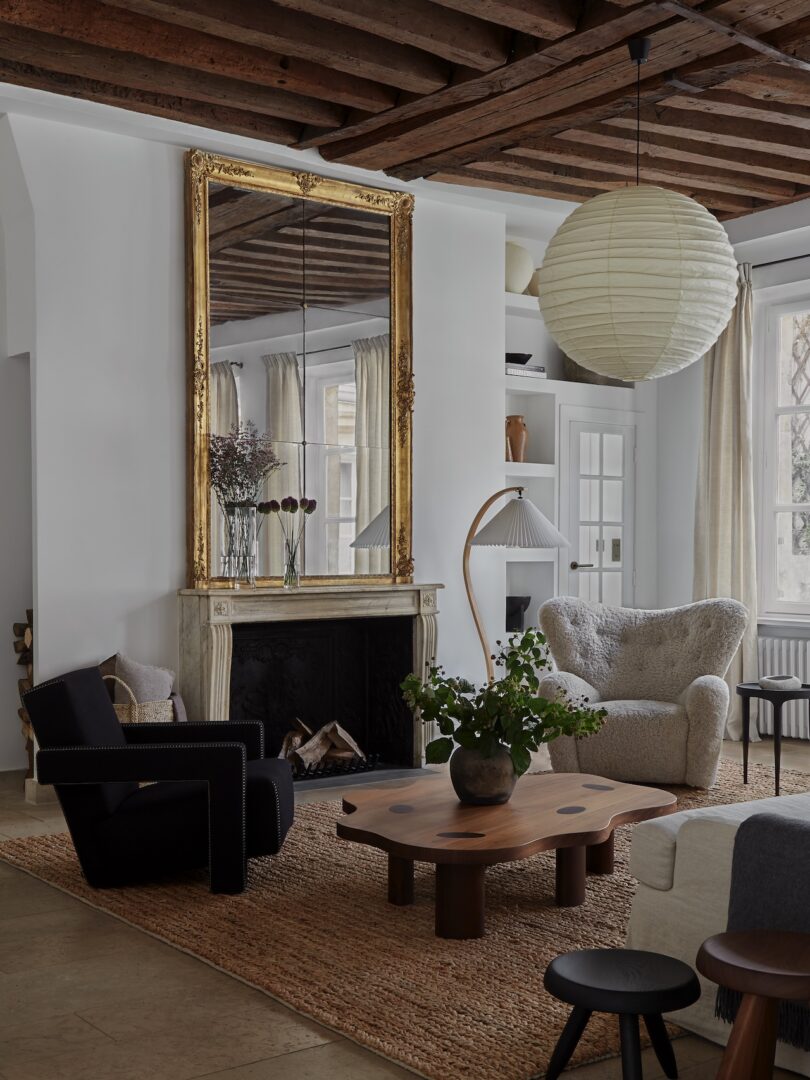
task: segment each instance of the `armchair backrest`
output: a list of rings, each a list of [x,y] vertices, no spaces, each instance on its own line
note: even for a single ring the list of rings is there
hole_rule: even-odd
[[[97,667],[75,671],[39,685],[26,694],[24,700],[39,747],[43,749],[66,747],[111,747],[127,745],[125,738],[100,672]],[[69,826],[86,824],[111,814],[125,797],[138,787],[136,783],[117,783],[81,785],[56,785],[57,793]]]
[[[553,658],[559,669],[579,676],[594,686],[604,700],[641,699],[675,702],[693,680],[703,675],[724,676],[739,645],[749,617],[743,604],[731,599],[711,599],[676,608],[649,610],[610,607],[570,597],[557,597],[545,603],[540,611],[540,626],[547,639]]]

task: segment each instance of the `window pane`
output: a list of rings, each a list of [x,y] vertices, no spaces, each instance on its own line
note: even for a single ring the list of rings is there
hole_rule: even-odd
[[[777,501],[781,503],[799,503],[810,502],[810,414],[805,413],[778,416],[778,452]]]
[[[599,580],[600,576],[598,572],[587,571],[579,573],[579,596],[581,599],[599,602]]]
[[[603,520],[613,522],[621,522],[623,518],[622,498],[623,494],[623,481],[607,480],[603,482]]]
[[[599,437],[598,433],[590,432],[580,432],[580,473],[584,475],[599,475]]]
[[[776,515],[776,577],[777,599],[792,602],[810,603],[810,513],[800,513],[780,512]]]
[[[779,326],[779,405],[810,405],[810,310],[781,316]]]
[[[599,521],[599,480],[580,480],[580,519],[584,521]]]
[[[579,550],[578,561],[581,563],[590,563],[595,566],[599,564],[599,549],[598,545],[599,537],[599,526],[580,526],[579,533]]]
[[[602,562],[603,566],[613,568],[619,568],[622,564],[622,526],[605,526],[603,529],[603,558]]]
[[[602,603],[612,606],[621,606],[622,602],[622,574],[617,572],[602,574]]]
[[[623,476],[623,457],[624,437],[619,434],[604,434],[603,439],[603,474],[610,476]]]

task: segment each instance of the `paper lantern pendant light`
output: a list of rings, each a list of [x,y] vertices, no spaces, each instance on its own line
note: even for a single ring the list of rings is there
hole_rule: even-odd
[[[539,302],[546,326],[564,353],[583,367],[606,376],[629,381],[653,379],[668,375],[695,362],[713,345],[729,321],[737,294],[738,272],[734,252],[722,226],[703,206],[687,196],[655,186],[640,185],[599,194],[573,211],[549,243],[539,275]]]

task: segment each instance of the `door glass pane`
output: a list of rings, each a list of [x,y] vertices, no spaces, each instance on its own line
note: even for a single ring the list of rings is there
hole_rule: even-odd
[[[603,520],[607,522],[621,522],[623,518],[622,506],[623,484],[622,480],[606,480],[602,482],[603,492]]]
[[[777,596],[780,600],[806,603],[810,602],[810,513],[778,512],[776,516],[776,528],[777,544],[776,548]]]
[[[613,568],[618,568],[622,566],[622,548],[623,544],[622,535],[623,531],[622,526],[603,526],[603,551],[602,566]]]
[[[777,491],[777,500],[781,503],[801,503],[810,502],[810,413],[798,413],[790,415],[783,415],[778,418]]]
[[[617,572],[611,572],[602,574],[602,602],[607,605],[614,606],[621,606],[622,602],[622,574]]]
[[[580,479],[580,518],[584,521],[599,521],[599,480]]]
[[[599,565],[599,526],[580,526],[579,535],[579,552],[578,561],[581,563],[592,563],[594,566]]]
[[[598,433],[592,432],[580,432],[580,473],[584,475],[598,475],[600,471],[599,466],[599,437]]]
[[[619,434],[603,434],[603,474],[607,476],[623,476],[623,455],[624,437]]]
[[[584,572],[579,572],[579,598],[599,602],[599,572],[586,571]]]
[[[779,328],[780,347],[779,364],[779,404],[792,406],[801,405],[810,405],[810,310],[781,316]]]

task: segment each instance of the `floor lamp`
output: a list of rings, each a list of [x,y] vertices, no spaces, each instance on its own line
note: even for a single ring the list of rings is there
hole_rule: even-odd
[[[513,486],[498,491],[485,501],[473,520],[466,538],[463,555],[463,574],[466,591],[477,632],[484,654],[488,680],[494,681],[494,667],[491,652],[471,582],[469,565],[471,546],[494,546],[525,549],[530,548],[557,549],[570,547],[570,543],[529,499],[523,497],[523,487]],[[517,493],[517,497],[509,500],[478,532],[480,523],[488,510],[499,498],[513,492]]]

